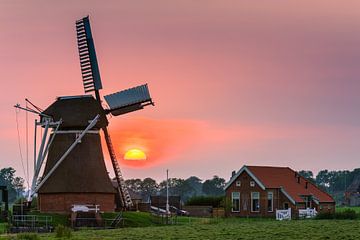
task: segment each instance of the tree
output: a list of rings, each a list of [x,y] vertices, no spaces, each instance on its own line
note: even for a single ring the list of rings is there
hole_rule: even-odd
[[[202,180],[199,178],[195,176],[192,176],[185,180],[185,182],[186,182],[191,186],[192,186],[193,191],[191,196],[199,196],[203,194],[202,191]]]
[[[195,190],[194,190],[193,186],[190,185],[190,183],[183,179],[179,178],[169,178],[169,195],[178,196],[180,196],[183,201],[185,201],[194,194]],[[166,195],[166,179],[159,184],[160,194],[164,196]]]
[[[20,177],[16,177],[15,174],[16,170],[10,167],[8,168],[4,168],[0,170],[0,185],[7,186],[8,190],[9,197],[9,201],[12,202],[20,195],[22,195],[24,188],[24,180]]]
[[[154,179],[147,177],[149,178],[145,178],[141,183],[140,187],[141,193],[143,200],[147,201],[151,195],[155,195],[158,190],[158,185]]]
[[[210,195],[215,196],[224,195],[225,179],[221,178],[216,175],[212,178],[213,179],[207,180],[203,183],[203,187],[202,189],[203,193],[210,196]]]
[[[307,179],[309,181],[313,183],[315,183],[315,179],[313,177],[313,172],[309,170],[303,170],[299,171],[299,174],[303,177]]]
[[[137,179],[139,178],[135,179],[131,179],[125,180],[125,183],[128,189],[129,189],[136,193],[140,193],[141,191],[141,187],[142,183],[141,179]]]

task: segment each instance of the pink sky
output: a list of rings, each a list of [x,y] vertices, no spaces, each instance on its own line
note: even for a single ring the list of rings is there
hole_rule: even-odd
[[[156,106],[121,117],[111,118],[110,129],[118,148],[119,158],[128,145],[137,145],[145,149],[149,158],[146,165],[141,168],[121,164],[126,178],[142,178],[150,176],[159,180],[165,178],[165,170],[169,167],[171,176],[186,178],[193,175],[206,179],[216,174],[228,179],[232,170],[238,169],[243,165],[270,165],[289,166],[297,170],[308,169],[316,172],[320,169],[352,169],[360,166],[360,80],[360,5],[359,1],[283,1],[279,0],[253,1],[78,1],[31,1],[2,0],[0,4],[0,67],[2,92],[0,106],[2,120],[0,142],[1,156],[0,168],[12,166],[17,169],[19,175],[24,176],[21,166],[17,138],[14,103],[24,103],[25,96],[44,109],[58,96],[83,94],[75,34],[75,21],[90,13],[93,34],[104,87],[102,95],[147,82]],[[25,114],[20,112],[21,146],[25,152]],[[32,151],[32,137],[33,115],[30,119],[30,148]]]

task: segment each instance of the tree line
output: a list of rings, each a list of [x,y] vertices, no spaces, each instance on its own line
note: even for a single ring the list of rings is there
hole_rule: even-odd
[[[224,188],[226,180],[215,175],[213,178],[204,181],[194,175],[186,179],[176,178],[169,178],[168,184],[169,184],[168,190],[170,195],[176,195],[181,196],[181,199],[185,202],[190,198],[194,196],[219,196],[224,195]],[[133,192],[139,194],[144,201],[148,201],[151,195],[159,195],[166,196],[166,180],[162,181],[158,183],[152,178],[149,177],[142,180],[138,178],[136,179],[129,179],[125,181],[126,186]]]
[[[190,198],[194,196],[219,196],[224,195],[224,188],[226,180],[216,175],[210,179],[202,180],[196,176],[192,176],[186,179],[178,178],[169,178],[169,195],[179,195],[185,203]],[[338,203],[342,203],[344,199],[344,193],[349,186],[356,177],[360,177],[360,168],[357,168],[351,171],[347,170],[332,171],[326,170],[322,170],[315,176],[312,171],[306,170],[299,171],[299,174],[306,178],[333,196]],[[129,179],[125,181],[127,187],[135,193],[140,195],[144,201],[147,201],[151,195],[166,195],[166,180],[157,183],[154,179],[148,177],[142,180],[138,178],[134,179]],[[14,168],[8,167],[0,170],[0,185],[7,186],[9,193],[9,201],[13,202],[24,194],[24,179],[15,175],[16,172]]]
[[[319,171],[315,177],[312,171],[306,170],[299,171],[299,174],[306,178],[333,196],[338,204],[344,203],[344,194],[346,190],[350,185],[356,177],[360,177],[360,168],[357,168],[352,171],[346,170],[335,171],[323,170]]]

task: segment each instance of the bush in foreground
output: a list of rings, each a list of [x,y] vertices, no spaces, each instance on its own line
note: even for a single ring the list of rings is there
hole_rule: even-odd
[[[22,233],[18,234],[16,239],[23,240],[38,240],[40,239],[38,235],[35,233]]]
[[[58,225],[55,229],[55,237],[58,238],[71,238],[72,236],[72,230],[68,227],[62,225]]]
[[[358,215],[357,215],[356,211],[349,209],[346,210],[341,212],[331,213],[319,213],[316,217],[316,219],[357,219]]]

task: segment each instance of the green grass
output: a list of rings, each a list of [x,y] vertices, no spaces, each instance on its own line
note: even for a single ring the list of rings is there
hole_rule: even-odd
[[[6,232],[7,224],[8,223],[0,223],[0,234],[2,234]]]
[[[211,218],[177,217],[177,224],[165,226],[154,223],[151,215],[147,213],[131,212],[124,212],[125,224],[125,228],[106,230],[86,230],[76,231],[72,233],[72,239],[98,240],[103,239],[107,240],[116,239],[183,239],[194,239],[198,240],[205,239],[302,239],[360,239],[360,220],[303,220],[277,221],[273,219],[259,218],[252,218],[248,219],[244,218]],[[57,239],[54,232],[51,234],[39,234],[40,239]],[[102,218],[114,218],[117,213],[104,213]],[[0,223],[0,230],[2,226]]]
[[[304,220],[278,221],[267,219],[249,219],[229,218],[227,219],[197,219],[190,223],[170,226],[154,226],[131,228],[125,228],[110,230],[86,230],[73,232],[72,239],[98,240],[103,239],[107,240],[116,239],[197,239],[273,239],[360,239],[360,220]],[[54,234],[40,234],[41,239],[56,239]]]
[[[28,214],[30,215],[47,216],[51,216],[52,218],[52,223],[50,223],[54,226],[61,225],[68,226],[70,223],[69,217],[71,217],[67,214],[52,214],[46,213],[32,212]]]
[[[150,213],[142,212],[123,212],[124,224],[125,227],[143,227],[154,226],[156,225],[152,220]],[[113,219],[119,214],[117,213],[103,213],[102,216],[102,218],[107,219]]]
[[[360,214],[360,207],[336,207],[336,212],[342,212],[348,209],[350,209],[356,211],[357,214]]]

